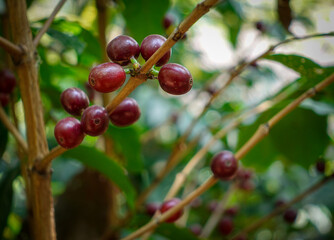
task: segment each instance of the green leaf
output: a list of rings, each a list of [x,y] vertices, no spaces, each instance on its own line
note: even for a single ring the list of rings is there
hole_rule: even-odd
[[[223,2],[216,7],[217,10],[222,14],[224,22],[227,26],[229,31],[229,35],[230,41],[235,49],[237,43],[238,35],[240,31],[243,22],[242,18],[243,16],[242,9],[240,4],[233,0],[229,0]]]
[[[167,11],[169,6],[169,0],[158,0],[160,1],[152,0],[135,0],[137,1],[129,0],[123,0],[125,6],[123,14],[125,19],[127,28],[129,31],[129,35],[138,41],[139,44],[147,36],[153,34],[157,34],[164,35],[164,31],[162,25],[163,17]],[[138,24],[143,23],[145,24]]]
[[[133,172],[138,172],[142,171],[144,167],[141,150],[141,145],[138,131],[133,127],[122,128],[118,128],[110,125],[107,132],[114,141],[114,146],[117,153],[121,155],[125,158],[125,166],[128,171]]]
[[[279,62],[287,67],[292,69],[297,72],[301,75],[300,81],[302,86],[302,90],[312,87],[319,82],[324,79],[332,73],[334,72],[334,67],[323,67],[309,59],[305,57],[297,55],[274,54],[264,57],[267,59]]]
[[[290,113],[271,129],[269,135],[257,144],[242,160],[244,165],[253,167],[260,171],[266,170],[267,167],[276,160],[283,159],[288,163],[293,163],[298,164],[305,168],[307,168],[315,162],[319,156],[323,154],[324,151],[329,143],[329,138],[327,134],[327,117],[316,115],[313,111],[301,108],[298,108]],[[264,113],[251,125],[241,127],[238,142],[238,149],[252,136],[260,124],[264,123],[282,108],[275,108]]]
[[[3,236],[3,232],[5,228],[7,225],[7,220],[11,210],[13,195],[13,188],[12,186],[13,182],[20,172],[20,168],[21,167],[17,166],[15,167],[10,169],[2,176],[0,184],[0,204],[1,208],[0,215],[0,236]]]
[[[173,224],[163,223],[157,228],[156,232],[159,234],[160,234],[168,239],[173,239],[192,240],[197,240],[198,238],[186,228],[180,228]]]
[[[102,152],[98,151],[96,148],[84,146],[79,146],[66,152],[64,155],[66,157],[75,159],[81,162],[85,165],[92,168],[97,170],[103,174],[115,183],[124,193],[126,197],[128,203],[131,208],[134,208],[135,195],[135,191],[129,179],[126,175],[125,170],[118,164],[113,160],[107,156]]]

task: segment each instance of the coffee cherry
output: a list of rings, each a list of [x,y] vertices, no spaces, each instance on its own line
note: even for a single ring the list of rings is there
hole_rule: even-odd
[[[77,146],[82,142],[84,138],[84,134],[81,127],[80,121],[72,117],[67,117],[67,118],[60,120],[56,125],[54,130],[54,134],[57,141],[59,145],[63,147],[68,149],[73,148]]]
[[[141,44],[140,51],[143,58],[147,61],[163,44],[166,40],[166,38],[160,35],[152,34],[154,35],[150,35],[145,38],[144,39]],[[171,54],[171,50],[167,50],[169,51],[161,58],[159,60],[156,64],[156,66],[161,66],[165,64],[169,61]]]
[[[132,37],[124,35],[120,35],[109,42],[106,49],[108,57],[110,58],[110,60],[122,66],[128,65],[130,62],[131,57],[139,58],[138,57],[140,52],[140,48],[137,42]]]
[[[213,212],[217,209],[218,205],[218,204],[217,200],[211,200],[207,205],[207,209],[211,212]]]
[[[13,73],[10,71],[6,69],[0,71],[0,91],[1,93],[5,93],[9,94],[12,92],[16,85],[16,79]]]
[[[318,172],[323,174],[325,172],[325,168],[326,166],[325,161],[321,160],[316,163],[316,168]]]
[[[89,75],[89,84],[97,91],[105,93],[111,92],[116,90],[123,85],[124,82],[126,78],[126,76],[125,72],[121,66],[115,63],[107,62],[109,63],[104,63],[97,66],[92,69]]]
[[[202,204],[202,199],[198,197],[196,198],[191,202],[190,203],[190,207],[193,208],[199,208]]]
[[[286,201],[282,199],[278,199],[275,203],[274,206],[275,204],[275,208],[278,208],[284,205],[285,203],[286,205]]]
[[[226,218],[221,219],[219,223],[218,228],[220,233],[225,236],[230,234],[233,231],[234,225],[233,221],[229,218],[225,217]]]
[[[78,88],[72,87],[73,88],[69,88],[62,92],[62,93],[60,97],[61,103],[64,109],[69,113],[75,116],[80,116],[82,113],[84,109],[86,109],[89,105],[89,101],[87,96],[82,90]]]
[[[293,224],[297,217],[297,211],[293,209],[289,209],[287,210],[286,210],[283,216],[284,220],[288,223]]]
[[[137,103],[134,99],[130,98],[125,98],[116,108],[110,115],[109,118],[112,123],[113,124],[120,127],[124,127],[128,126],[132,124],[138,120],[141,114],[139,107]]]
[[[107,130],[109,122],[108,115],[107,111],[103,108],[103,107],[94,105],[90,107],[89,107],[84,111],[82,115],[81,122],[82,128],[85,133],[91,136],[96,136],[101,135]]]
[[[253,172],[251,170],[242,168],[239,168],[237,172],[237,176],[235,176],[239,179],[238,180],[242,181],[251,179],[253,175]]]
[[[159,211],[160,205],[161,204],[154,202],[150,203],[149,202],[146,206],[146,212],[149,216],[153,216],[158,209]]]
[[[0,92],[0,103],[2,107],[3,107],[7,106],[10,100],[10,96],[9,94]]]
[[[239,207],[235,206],[227,208],[224,212],[227,216],[233,217],[238,214],[239,210]]]
[[[266,31],[266,27],[264,23],[260,21],[256,22],[255,26],[257,30],[258,30],[263,33]]]
[[[175,17],[174,19],[173,15],[169,14],[165,14],[163,19],[162,24],[163,28],[166,30],[173,24],[175,24]]]
[[[222,151],[214,156],[211,163],[211,169],[215,177],[225,180],[229,180],[233,178],[235,175],[237,171],[238,167],[238,163],[234,156],[232,152],[226,151]]]
[[[160,212],[163,213],[167,211],[178,204],[181,200],[177,198],[173,198],[163,203],[160,208]],[[182,215],[183,214],[183,210],[180,210],[166,220],[168,223],[174,222],[179,219]]]
[[[199,236],[201,234],[202,230],[202,226],[199,224],[193,224],[189,226],[189,230],[196,236]]]
[[[179,95],[187,93],[192,87],[193,83],[192,77],[190,73],[186,68],[181,65],[173,63],[171,63],[163,66],[160,70],[158,76],[159,83],[162,89],[168,93],[175,95]]]

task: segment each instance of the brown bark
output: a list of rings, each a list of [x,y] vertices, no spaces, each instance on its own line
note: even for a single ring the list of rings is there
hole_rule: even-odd
[[[25,54],[14,62],[19,78],[19,86],[24,108],[28,145],[28,161],[23,163],[28,171],[28,180],[27,185],[30,190],[27,194],[29,204],[28,210],[31,214],[30,225],[32,226],[34,239],[39,240],[55,240],[56,238],[54,218],[53,201],[50,187],[51,175],[49,167],[45,172],[40,172],[35,170],[34,165],[48,153],[48,148],[46,139],[43,115],[43,108],[40,95],[40,90],[38,80],[38,74],[35,57],[35,48],[33,44],[32,36],[26,12],[26,4],[25,0],[18,0],[12,1],[8,0],[7,3],[12,34],[14,43],[25,49]]]

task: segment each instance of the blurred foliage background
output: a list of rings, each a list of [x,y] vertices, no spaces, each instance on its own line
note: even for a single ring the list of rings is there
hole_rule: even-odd
[[[124,128],[110,126],[107,133],[114,142],[114,155],[112,160],[101,151],[101,141],[97,138],[87,136],[81,146],[65,153],[53,162],[52,190],[55,199],[58,239],[99,239],[112,223],[104,221],[109,210],[108,199],[113,199],[119,207],[117,214],[121,217],[133,209],[136,198],[153,180],[168,158],[175,143],[190,123],[201,111],[213,92],[224,84],[230,71],[239,64],[254,58],[266,50],[272,45],[290,37],[334,31],[334,3],[330,0],[290,0],[290,9],[278,10],[276,0],[226,0],[221,2],[190,29],[185,40],[180,41],[173,47],[171,61],[186,66],[192,74],[194,81],[193,90],[182,96],[171,96],[161,90],[157,81],[148,80],[130,95],[137,100],[142,114],[140,120],[132,126]],[[236,78],[223,94],[217,98],[193,130],[188,140],[200,135],[200,141],[150,195],[147,202],[161,202],[177,174],[196,152],[209,141],[212,136],[241,113],[268,99],[283,94],[284,99],[265,112],[246,119],[240,127],[231,131],[214,145],[206,155],[201,166],[193,170],[185,185],[200,185],[210,174],[209,162],[212,156],[220,150],[227,149],[235,152],[254,132],[260,123],[264,122],[307,89],[334,72],[334,37],[327,37],[292,42],[278,48],[274,53],[250,66]],[[326,174],[332,174],[334,167],[334,85],[307,101],[273,128],[271,133],[243,159],[241,164],[253,171],[252,187],[237,190],[228,201],[228,206],[237,206],[239,210],[234,219],[234,233],[274,209],[275,201],[282,199],[289,200],[313,184],[323,176],[315,170],[315,164],[320,158],[326,162]],[[102,47],[98,42],[97,9],[93,0],[68,0],[43,38],[38,49],[40,84],[44,109],[47,135],[50,148],[57,145],[52,132],[57,121],[67,116],[60,103],[59,98],[62,91],[69,87],[77,87],[86,91],[85,85],[91,68],[102,61]],[[175,17],[177,24],[189,14],[198,2],[194,0],[109,0],[108,5],[107,43],[120,34],[132,36],[139,44],[149,34],[167,34],[162,25],[163,16],[168,13]],[[296,222],[290,226],[279,216],[249,235],[249,239],[333,239],[334,185],[333,181],[295,205],[298,215]],[[16,145],[14,140],[0,122],[0,231],[3,239],[28,239],[25,220],[27,216],[23,178],[20,176]],[[176,225],[162,224],[150,239],[197,239],[188,229],[193,224],[204,225],[212,212],[208,207],[221,199],[228,186],[227,182],[221,182],[200,197],[198,206],[193,206],[186,221]],[[36,34],[55,6],[58,1],[36,0],[27,0],[29,18],[33,34]],[[143,208],[118,232],[122,236],[128,234],[148,221],[149,217]],[[20,131],[25,132],[23,109],[19,94],[17,90],[14,105]],[[104,182],[111,179],[120,190],[115,199],[108,195],[108,185]],[[8,67],[4,53],[1,49],[1,67]],[[215,230],[209,239],[222,239],[219,231]],[[5,2],[0,0],[0,13],[5,14]],[[96,180],[93,170],[103,174],[104,178]],[[95,104],[102,104],[98,94],[95,99]],[[278,19],[288,19],[291,9],[291,20],[287,22]],[[68,208],[69,202],[78,208]],[[81,178],[88,175],[93,178]]]

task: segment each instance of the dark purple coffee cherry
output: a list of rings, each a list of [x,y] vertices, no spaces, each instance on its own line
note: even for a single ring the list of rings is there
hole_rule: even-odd
[[[232,152],[228,151],[222,151],[214,156],[211,162],[211,169],[215,177],[224,180],[229,180],[233,178],[236,174],[238,169],[238,163]]]
[[[136,101],[132,98],[125,98],[116,108],[109,116],[111,123],[119,127],[125,127],[130,125],[137,121],[140,117],[141,113],[138,105]]]
[[[284,213],[283,217],[286,222],[291,224],[294,223],[297,217],[297,211],[293,209],[287,209]]]
[[[89,107],[84,111],[82,115],[81,122],[82,128],[85,133],[91,136],[96,136],[101,135],[107,130],[109,122],[108,115],[107,111],[103,107],[95,105]]]
[[[107,54],[111,61],[118,64],[122,66],[128,65],[130,62],[131,57],[139,58],[138,57],[140,52],[140,48],[138,42],[137,44],[136,40],[129,36],[124,35],[120,35],[110,41],[106,48]]]
[[[231,218],[225,217],[224,218],[220,220],[218,227],[219,231],[223,236],[227,236],[228,235],[232,232],[234,228],[234,224]]]
[[[323,174],[325,171],[326,165],[325,161],[321,160],[319,160],[316,164],[316,168],[318,172]]]
[[[160,210],[161,214],[162,214],[175,206],[180,202],[181,202],[181,200],[177,198],[173,198],[165,202],[161,205]],[[177,220],[182,216],[183,212],[182,208],[181,210],[177,212],[166,220],[165,221],[169,223],[175,222]]]
[[[160,204],[155,202],[150,202],[152,203],[148,203],[146,206],[146,212],[149,216],[153,216],[160,207]]]
[[[59,145],[63,147],[68,149],[73,148],[81,144],[85,136],[81,127],[80,121],[72,117],[67,117],[67,118],[60,120],[56,125],[54,130],[54,134],[57,141]]]
[[[266,28],[265,24],[261,21],[259,21],[255,23],[255,25],[256,29],[263,33],[266,32]]]
[[[175,23],[175,19],[173,15],[169,14],[165,14],[163,19],[162,21],[162,25],[165,30],[167,30],[172,24],[174,25]]]
[[[16,79],[14,75],[10,70],[5,69],[0,71],[0,91],[1,93],[5,93],[9,94],[12,92],[16,85]]]
[[[10,100],[10,96],[9,94],[0,92],[0,103],[2,107],[3,107],[7,106]]]
[[[159,83],[162,89],[168,93],[175,95],[179,95],[187,93],[192,87],[193,83],[192,77],[190,73],[184,66],[178,64],[172,63],[171,63],[164,65],[160,70],[158,76]]]
[[[228,216],[233,217],[237,215],[239,211],[239,207],[237,206],[232,206],[234,207],[230,207],[225,210],[224,213],[225,214]]]
[[[196,223],[197,224],[193,224],[189,226],[189,230],[196,236],[199,236],[201,234],[202,230],[202,226],[200,224]]]
[[[278,208],[284,205],[285,203],[286,205],[286,201],[282,199],[278,199],[275,203],[274,206],[275,204],[275,208]]]
[[[166,40],[166,38],[160,35],[153,34],[146,37],[142,42],[140,47],[140,51],[143,58],[147,61],[163,44]],[[171,54],[171,50],[167,50],[169,51],[161,58],[159,60],[156,64],[156,66],[161,66],[165,64],[169,61]]]
[[[89,83],[96,91],[106,93],[111,92],[116,90],[122,86],[126,78],[126,76],[125,72],[121,66],[119,64],[108,62],[109,63],[104,63],[97,66],[92,69],[89,75]]]
[[[80,116],[84,110],[85,109],[89,106],[89,100],[87,96],[82,90],[78,88],[72,87],[73,88],[69,88],[62,92],[62,93],[60,97],[61,103],[64,109],[69,113],[75,116]]]

